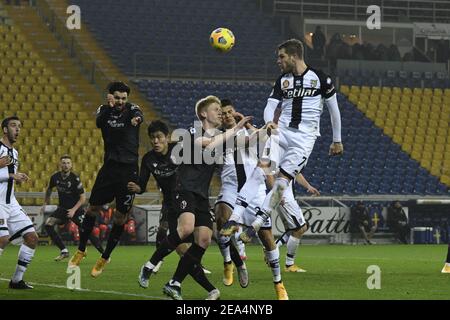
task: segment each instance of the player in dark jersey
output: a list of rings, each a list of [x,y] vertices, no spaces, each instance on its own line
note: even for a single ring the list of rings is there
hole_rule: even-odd
[[[171,252],[190,235],[194,233],[194,242],[180,260],[174,275],[170,281],[163,287],[163,292],[170,297],[178,300],[182,299],[181,294],[181,283],[188,274],[196,274],[197,280],[202,277],[202,286],[209,292],[206,300],[214,300],[220,298],[220,292],[208,281],[201,267],[201,259],[210,243],[212,235],[213,220],[209,208],[209,186],[217,163],[221,161],[223,154],[219,148],[251,119],[251,117],[245,117],[237,124],[235,128],[224,133],[220,133],[217,129],[222,124],[220,101],[217,97],[209,96],[198,101],[195,108],[197,117],[201,120],[201,126],[195,126],[183,134],[181,143],[172,152],[172,157],[176,163],[180,164],[177,174],[177,180],[175,202],[178,218],[177,232],[171,233],[161,244],[155,253],[160,260]],[[144,267],[150,270],[154,265],[148,261]]]
[[[100,106],[97,111],[96,122],[97,127],[101,129],[104,145],[104,163],[98,174],[92,190],[87,211],[83,221],[78,250],[69,262],[69,266],[77,266],[86,255],[86,244],[94,226],[96,217],[102,206],[116,200],[116,211],[113,218],[113,225],[108,238],[107,245],[103,254],[97,261],[91,272],[91,276],[98,277],[102,272],[113,250],[116,246],[123,232],[125,223],[134,200],[134,193],[129,191],[127,187],[129,181],[138,182],[138,164],[139,130],[140,125],[143,121],[143,114],[138,106],[127,102],[131,89],[123,82],[114,82],[109,85],[108,104]]]
[[[45,229],[55,245],[60,249],[60,255],[53,260],[60,261],[69,257],[69,253],[61,238],[55,230],[55,225],[65,225],[70,219],[80,228],[84,217],[84,211],[83,206],[86,200],[84,189],[79,177],[72,171],[72,161],[69,155],[63,155],[60,159],[60,171],[51,176],[45,195],[44,202],[41,212],[44,213],[46,207],[50,202],[50,198],[53,188],[57,188],[59,200],[59,204],[56,210],[50,215],[45,224]],[[92,234],[88,238],[100,253],[104,252],[99,239]]]
[[[156,237],[156,245],[159,246],[159,243],[165,238],[171,224],[175,223],[176,230],[176,216],[174,221],[170,219],[170,214],[173,210],[172,192],[175,188],[175,178],[177,167],[170,159],[171,152],[176,143],[169,143],[169,128],[164,122],[157,120],[152,122],[148,127],[148,135],[153,148],[145,154],[141,161],[139,183],[129,182],[128,189],[133,192],[140,194],[145,192],[148,181],[151,175],[153,175],[163,195],[162,207],[160,217],[160,223]]]

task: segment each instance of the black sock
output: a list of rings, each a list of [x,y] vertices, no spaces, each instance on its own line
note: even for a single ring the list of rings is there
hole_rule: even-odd
[[[102,253],[102,258],[106,259],[107,260],[118,243],[122,234],[124,230],[124,226],[122,225],[118,225],[114,223],[113,225],[107,241],[107,245],[105,250],[103,254]]]
[[[211,292],[212,290],[216,289],[207,278],[205,274],[203,269],[200,264],[197,264],[194,269],[190,274],[194,280],[204,288],[207,292]]]
[[[50,237],[53,242],[60,250],[61,251],[66,248],[61,238],[54,229],[54,226],[46,225],[45,224],[45,229],[47,233]]]
[[[78,249],[83,252],[86,251],[86,244],[95,224],[96,217],[91,215],[85,215],[80,231],[80,239]]]
[[[450,263],[450,243],[448,246],[448,250],[446,262],[449,263]]]
[[[197,267],[197,265],[200,266],[202,257],[206,250],[199,246],[194,242],[180,260],[174,275],[172,278],[174,281],[178,281],[180,284],[184,280],[187,275],[192,273]]]
[[[161,243],[167,236],[167,230],[165,229],[159,228],[156,237],[156,248],[160,248],[159,247]]]
[[[89,239],[93,246],[102,254],[104,253],[104,250],[100,242],[100,240],[99,238],[95,236],[91,233],[91,236],[90,234]]]
[[[236,267],[241,267],[243,264],[243,262],[238,251],[235,247],[231,241],[230,242],[229,246],[230,248],[230,255],[232,260]]]
[[[173,232],[175,233],[170,233],[160,244],[156,251],[154,252],[149,261],[155,266],[165,257],[175,250],[182,241],[179,236],[177,232]]]

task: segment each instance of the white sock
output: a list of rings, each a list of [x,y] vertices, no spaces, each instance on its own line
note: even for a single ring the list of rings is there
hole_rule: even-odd
[[[18,263],[16,267],[16,270],[12,278],[12,283],[17,283],[21,281],[26,270],[34,255],[35,251],[36,250],[30,248],[24,244],[22,244],[19,251],[18,258]]]
[[[230,247],[230,237],[226,236],[220,236],[219,239],[219,248],[222,255],[225,263],[227,263],[231,261]]]
[[[246,256],[245,249],[245,244],[241,241],[239,237],[243,230],[242,231],[242,227],[240,227],[238,232],[235,233],[233,238],[232,239],[233,243],[238,250],[239,251],[239,255],[243,257],[244,256]]]
[[[61,250],[61,253],[68,253],[68,249],[67,248],[63,248],[65,249]]]
[[[280,238],[275,241],[277,242],[275,242],[278,248],[282,247],[283,245],[287,243],[290,237],[290,232],[285,232]]]
[[[169,285],[174,286],[181,287],[181,283],[177,281],[175,281],[172,279],[169,281]]]
[[[286,265],[286,266],[290,266],[294,264],[295,262],[295,256],[299,245],[300,239],[295,237],[291,235],[288,240],[287,244]]]
[[[265,183],[265,177],[263,169],[257,166],[253,171],[251,175],[246,181],[239,192],[237,198],[236,204],[233,210],[233,212],[229,220],[240,222],[244,211],[245,211],[245,207],[239,204],[242,202],[249,204],[253,199],[256,195],[255,190],[259,189],[260,185]]]
[[[1,256],[4,250],[5,249],[1,249],[0,247],[0,256]]]
[[[271,251],[265,251],[265,254],[271,268],[273,276],[273,281],[276,282],[280,282],[281,280],[281,274],[279,262],[279,251],[277,247],[276,249],[275,249]]]
[[[150,261],[147,261],[144,266],[149,269],[151,269],[151,270],[155,268],[155,264],[154,266]]]

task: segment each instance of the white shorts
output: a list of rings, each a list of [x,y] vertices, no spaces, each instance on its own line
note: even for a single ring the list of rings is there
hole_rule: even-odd
[[[300,125],[298,130],[287,127],[280,128],[277,135],[272,135],[266,144],[263,158],[276,162],[282,172],[294,178],[306,165],[317,138],[316,129],[314,129],[305,125]]]
[[[236,202],[237,194],[237,184],[235,184],[231,182],[225,182],[227,183],[222,183],[222,185],[218,196],[216,200],[215,204],[221,203],[225,203],[227,205],[233,210]]]
[[[21,237],[26,234],[31,232],[35,232],[33,223],[25,212],[19,204],[0,204],[0,237],[9,236],[11,242]]]
[[[238,221],[242,224],[246,226],[251,226],[257,215],[257,211],[261,208],[264,202],[266,195],[266,190],[265,186],[259,188],[259,190],[257,194],[250,202],[248,206],[244,212],[242,216],[242,221]],[[272,226],[271,218],[269,218],[262,226],[262,228],[271,228]]]

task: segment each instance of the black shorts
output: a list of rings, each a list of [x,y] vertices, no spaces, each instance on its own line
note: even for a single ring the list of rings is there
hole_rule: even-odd
[[[90,196],[89,203],[94,206],[101,206],[110,203],[115,199],[116,203],[116,208],[119,213],[126,214],[131,209],[135,195],[134,193],[128,191],[127,186],[128,182],[138,182],[138,166],[133,164],[125,164],[111,161],[104,164],[98,173]]]
[[[160,225],[165,222],[169,225],[168,226],[169,234],[177,232],[178,221],[178,217],[179,215],[172,205],[163,204],[161,209],[160,218]],[[192,234],[182,241],[184,243],[190,243],[194,242],[194,238],[193,234]]]
[[[62,225],[63,225],[69,222],[69,218],[67,215],[68,210],[65,209],[60,207],[56,207],[58,208],[52,213],[48,216],[53,218],[58,219],[57,224]],[[79,208],[71,219],[73,222],[79,226],[81,226],[84,216],[85,212],[83,208]]]
[[[185,212],[192,212],[195,216],[195,227],[205,226],[213,230],[213,223],[214,219],[210,212],[209,204],[209,200],[195,193],[187,191],[178,191],[175,197],[175,209],[177,213],[177,216]]]

